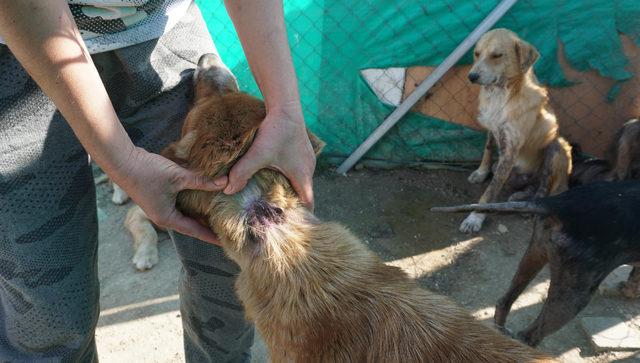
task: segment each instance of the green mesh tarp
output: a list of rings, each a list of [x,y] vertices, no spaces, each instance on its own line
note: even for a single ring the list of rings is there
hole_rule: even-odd
[[[341,0],[284,0],[285,14],[294,63],[297,71],[306,121],[311,129],[328,143],[324,154],[346,157],[375,129],[393,109],[378,99],[361,76],[361,71],[370,68],[421,66],[437,66],[497,4],[497,0],[367,0],[363,1]],[[640,0],[520,0],[495,26],[509,28],[537,47],[542,56],[534,68],[538,77],[546,85],[560,87],[569,85],[556,59],[560,40],[564,45],[565,57],[572,67],[581,71],[594,69],[601,75],[622,82],[634,76],[625,69],[628,61],[623,53],[618,33],[624,33],[640,45]],[[431,161],[451,162],[476,160],[480,157],[484,135],[454,124],[412,113],[404,117],[365,157],[396,162]],[[242,89],[253,94],[260,95],[222,2],[200,0],[199,4],[214,40],[223,59],[237,76]],[[472,58],[468,54],[459,63],[469,64]]]

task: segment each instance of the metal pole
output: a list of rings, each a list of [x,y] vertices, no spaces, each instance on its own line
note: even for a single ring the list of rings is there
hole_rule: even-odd
[[[495,24],[518,0],[502,0],[492,11],[456,48],[394,111],[381,123],[359,147],[338,167],[337,172],[344,175],[360,160],[362,156],[382,138],[411,108],[449,69],[455,65],[462,56],[477,42],[479,38]]]

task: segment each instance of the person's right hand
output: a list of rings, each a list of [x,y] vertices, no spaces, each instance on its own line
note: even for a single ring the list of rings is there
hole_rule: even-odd
[[[218,238],[212,231],[195,220],[184,215],[176,209],[176,197],[179,192],[186,189],[210,191],[219,191],[225,188],[227,182],[223,179],[216,180],[217,184],[208,178],[181,167],[173,162],[157,154],[151,153],[136,147],[124,163],[118,169],[118,175],[114,181],[127,192],[132,199],[141,207],[152,221],[159,226],[185,234],[207,242],[219,245]]]

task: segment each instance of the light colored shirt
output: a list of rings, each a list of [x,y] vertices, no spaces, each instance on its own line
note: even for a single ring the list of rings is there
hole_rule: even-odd
[[[186,12],[192,0],[68,0],[69,7],[87,47],[90,53],[98,53],[117,49],[155,39],[171,29]]]

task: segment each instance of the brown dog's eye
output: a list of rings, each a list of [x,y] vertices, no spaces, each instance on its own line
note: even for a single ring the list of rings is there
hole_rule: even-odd
[[[492,60],[493,59],[497,59],[503,56],[503,54],[501,53],[495,53],[491,55]]]

